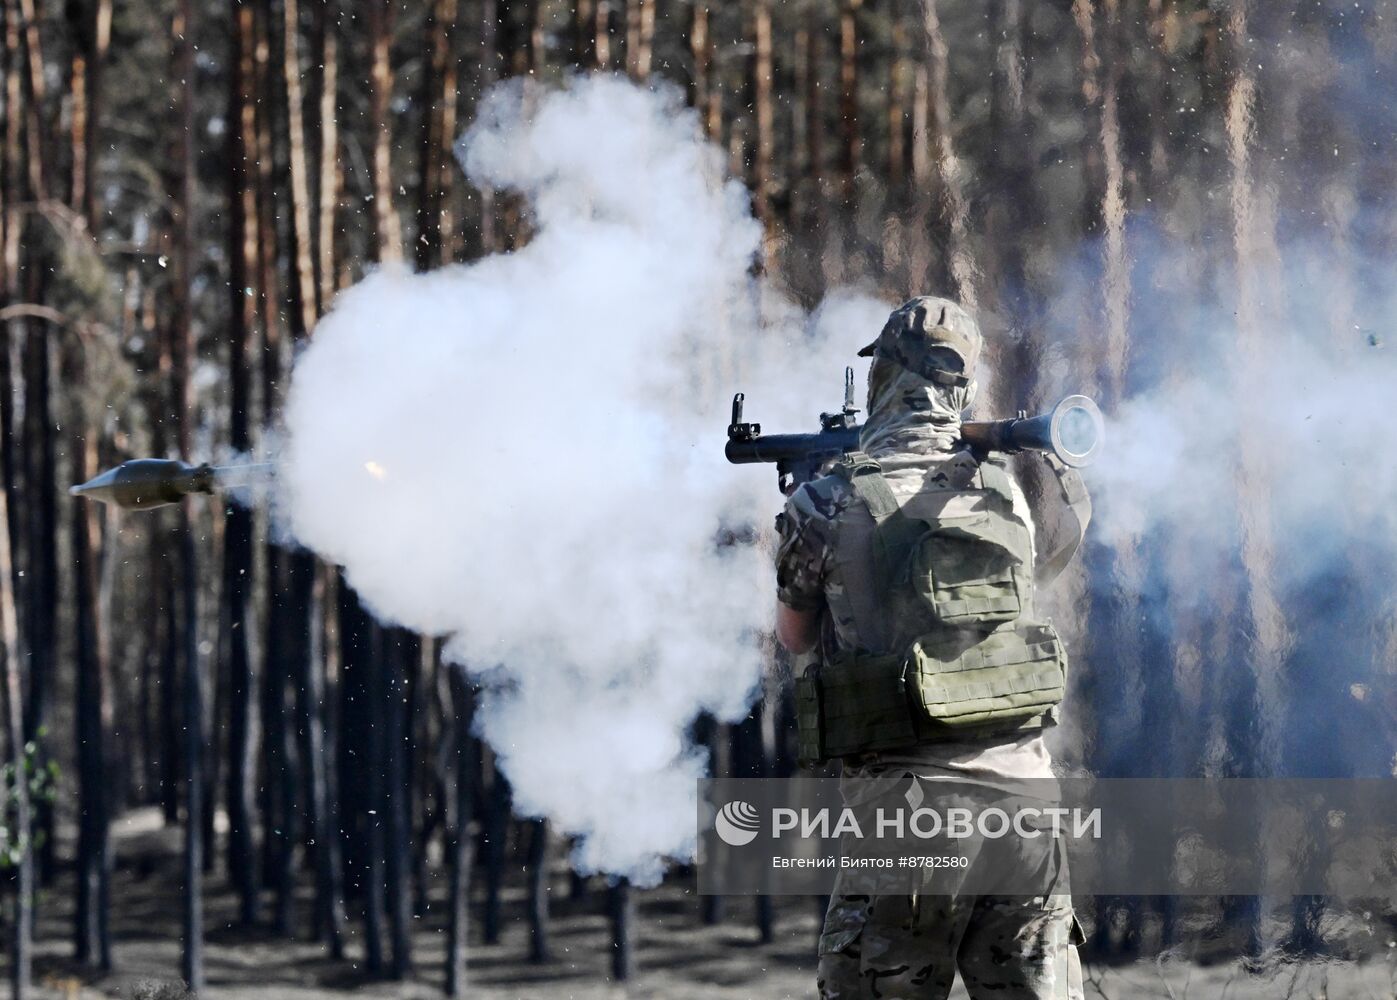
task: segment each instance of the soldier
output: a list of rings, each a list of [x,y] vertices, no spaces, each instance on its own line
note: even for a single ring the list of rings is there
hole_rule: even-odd
[[[860,451],[847,456],[830,474],[794,489],[779,522],[777,636],[786,649],[800,654],[820,645],[818,660],[797,683],[802,757],[809,761],[840,758],[847,799],[855,781],[925,788],[930,798],[950,789],[1054,777],[1043,733],[1054,721],[1064,688],[1065,656],[1050,625],[1033,617],[1033,537],[1026,500],[1002,462],[962,449],[960,415],[971,404],[982,341],[975,319],[958,304],[945,298],[919,297],[894,310],[879,337],[859,354],[872,357]],[[841,869],[819,943],[818,988],[822,1000],[945,998],[958,968],[973,1000],[1073,1000],[1082,996],[1076,945],[1082,943],[1065,882],[1065,864],[1052,864],[1041,892],[1033,896],[858,894]]]

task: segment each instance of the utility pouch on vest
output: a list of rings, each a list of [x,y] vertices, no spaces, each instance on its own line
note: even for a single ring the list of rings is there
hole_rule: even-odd
[[[1065,694],[1066,652],[1051,624],[1020,622],[980,636],[968,646],[964,637],[948,632],[934,632],[915,640],[906,663],[907,682],[933,733],[1014,724],[1040,716],[1061,702]]]
[[[931,606],[938,619],[948,625],[993,627],[1020,617],[1027,603],[1029,582],[1026,553],[1022,553],[1022,538],[1003,521],[986,514],[975,518],[931,524],[910,553],[910,583],[922,599]]]
[[[918,729],[913,713],[914,701],[908,689],[908,663],[903,655],[874,655],[842,653],[831,661],[808,669],[797,681],[798,756],[802,765],[848,754],[910,746],[918,741]]]
[[[905,748],[919,743],[1008,732],[1041,724],[1041,718],[1063,700],[1068,662],[1065,649],[1050,623],[1017,622],[990,633],[937,631],[917,639],[905,655],[841,654],[835,661],[810,668],[796,682],[799,763],[806,766],[854,753]]]

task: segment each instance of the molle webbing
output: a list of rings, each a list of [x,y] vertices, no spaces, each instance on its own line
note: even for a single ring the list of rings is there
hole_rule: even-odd
[[[990,634],[967,648],[959,649],[956,642],[933,633],[914,644],[908,668],[923,710],[931,721],[955,727],[1019,720],[1048,711],[1061,701],[1065,693],[1066,655],[1051,625],[1021,622]]]
[[[800,677],[797,689],[797,709],[802,741],[800,752],[802,759],[816,760],[872,749],[891,749],[915,744],[919,738],[907,684],[905,657],[843,654]],[[807,734],[813,742],[806,746]]]

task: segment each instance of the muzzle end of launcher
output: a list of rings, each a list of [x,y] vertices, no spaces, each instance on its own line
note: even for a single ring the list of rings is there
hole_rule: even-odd
[[[1093,400],[1083,395],[1070,395],[1061,400],[1051,411],[1034,417],[1021,417],[995,421],[969,422],[962,425],[962,437],[969,444],[985,451],[1017,452],[1029,450],[1053,453],[1066,466],[1078,468],[1092,464],[1099,455],[1104,440],[1105,426],[1101,412]]]

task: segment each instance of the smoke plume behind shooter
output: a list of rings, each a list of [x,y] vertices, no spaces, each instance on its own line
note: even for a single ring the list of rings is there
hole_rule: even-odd
[[[1139,281],[1131,300],[1130,380],[1108,414],[1108,445],[1087,478],[1096,500],[1089,582],[1096,596],[1085,639],[1094,676],[1077,680],[1098,720],[1097,751],[1087,762],[1120,775],[1161,767],[1163,772],[1328,777],[1393,773],[1397,717],[1393,660],[1397,642],[1397,467],[1388,438],[1397,364],[1391,345],[1390,263],[1306,236],[1280,236],[1254,257],[1206,272],[1195,247],[1177,244],[1140,225],[1128,241]]]
[[[734,470],[721,454],[731,392],[741,387],[772,426],[808,427],[814,406],[837,407],[841,369],[886,316],[887,305],[852,296],[831,301],[810,321],[757,284],[749,273],[761,237],[740,184],[722,178],[721,153],[702,139],[696,118],[669,88],[652,92],[613,78],[587,78],[548,94],[508,84],[489,95],[460,149],[464,169],[479,186],[520,191],[530,207],[535,234],[521,250],[421,275],[386,266],[340,296],[296,365],[286,413],[284,504],[294,537],[344,566],[350,582],[380,618],[448,637],[447,656],[485,680],[480,729],[501,757],[521,812],[547,816],[566,832],[584,835],[579,863],[643,880],[657,878],[663,858],[692,851],[694,782],[706,765],[683,733],[702,709],[733,719],[749,704],[760,678],[759,634],[770,625],[771,576],[764,548],[718,544],[724,528],[767,524],[777,504],[771,470]]]

